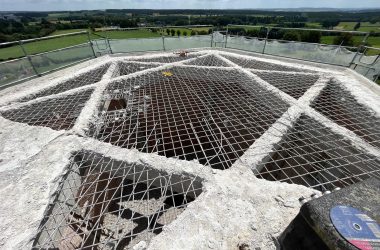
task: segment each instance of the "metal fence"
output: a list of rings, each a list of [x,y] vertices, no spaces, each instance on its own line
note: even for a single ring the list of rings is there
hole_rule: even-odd
[[[314,29],[292,28],[255,26],[243,25],[231,25],[227,25],[224,47],[271,55],[297,59],[314,62],[349,67],[371,80],[376,82],[379,78],[380,74],[380,48],[376,48],[365,45],[371,33],[367,32],[332,30]],[[334,45],[327,44],[292,41],[277,39],[271,39],[269,35],[272,30],[299,31],[315,31],[323,33],[349,33],[358,37],[362,40],[362,44],[356,47],[352,46]],[[229,31],[232,27],[256,29],[264,29],[264,37],[255,37],[232,35]]]
[[[48,73],[74,64],[86,60],[94,58],[96,56],[87,31],[54,36],[19,41],[0,44],[0,58],[7,58],[7,51],[10,57],[15,57],[15,59],[0,62],[0,89],[35,77],[43,75]],[[83,43],[58,49],[54,49],[49,51],[44,51],[44,48],[38,42],[43,40],[58,39],[64,37],[74,37],[80,35],[86,37]]]
[[[20,58],[0,62],[0,89],[7,87],[32,78],[37,77],[80,62],[107,54],[151,51],[160,51],[195,48],[230,48],[259,53],[303,60],[350,67],[370,79],[376,81],[380,74],[380,49],[366,46],[352,47],[346,46],[271,39],[269,35],[272,29],[280,29],[289,30],[289,28],[266,27],[266,37],[251,37],[234,35],[229,33],[229,27],[260,27],[258,26],[227,25],[227,31],[215,32],[209,35],[200,35],[186,37],[176,36],[165,36],[150,38],[111,39],[85,31],[60,35],[0,44],[0,58],[4,58],[1,52],[10,47],[15,55],[10,56]],[[81,36],[82,42],[76,45],[54,50],[35,53],[28,51],[28,43],[37,42],[43,40],[56,39],[70,36]],[[363,32],[348,32],[363,36],[364,43],[370,34]],[[339,32],[343,33],[346,31],[316,30],[323,32]],[[315,31],[315,29],[294,29],[299,30]]]

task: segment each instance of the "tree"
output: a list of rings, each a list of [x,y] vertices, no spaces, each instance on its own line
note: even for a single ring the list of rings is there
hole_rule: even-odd
[[[174,36],[175,34],[175,30],[173,29],[170,30],[171,36]]]
[[[2,43],[3,42],[7,42],[8,41],[8,37],[5,35],[1,33],[0,34],[0,42]]]
[[[356,25],[354,27],[355,32],[357,30],[361,27],[361,23],[360,22],[356,23]]]
[[[343,33],[339,36],[335,37],[333,42],[335,45],[350,46],[354,46],[353,35],[350,33]]]
[[[193,36],[197,35],[197,33],[193,30],[192,30],[190,35]]]
[[[183,31],[183,36],[187,36],[188,34],[186,30]]]
[[[322,22],[322,27],[325,28],[330,29],[338,25],[339,23],[339,21],[337,20],[326,20]]]
[[[179,30],[177,30],[176,33],[178,37],[181,35],[181,31]]]
[[[250,37],[258,37],[259,33],[260,32],[256,29],[251,29],[246,31],[246,35]]]
[[[300,41],[300,34],[296,31],[289,31],[285,32],[282,39],[284,40],[291,41]]]
[[[377,20],[376,18],[372,18],[372,20],[371,18],[369,22],[372,24],[374,24],[378,21]]]
[[[166,32],[169,37],[170,34],[170,29],[166,29]]]
[[[320,43],[321,41],[321,36],[322,36],[321,32],[317,31],[304,31],[302,32],[301,33],[301,41],[303,42],[316,43]]]

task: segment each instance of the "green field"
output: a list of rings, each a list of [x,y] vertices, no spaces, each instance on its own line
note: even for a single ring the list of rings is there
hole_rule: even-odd
[[[372,36],[368,37],[367,41],[372,47],[376,47],[380,48],[380,37],[370,37]],[[333,44],[333,42],[336,36],[322,36],[321,41],[322,44]],[[363,40],[364,37],[362,36],[355,36],[353,37],[354,43],[354,45],[357,46],[361,44]]]
[[[361,22],[361,26],[360,27],[357,31],[368,32],[380,32],[380,23],[378,22],[374,24],[372,24],[368,22]],[[356,22],[341,22],[333,29],[340,30],[346,30],[353,31],[355,26],[358,23]]]
[[[145,29],[146,30],[139,30],[119,31],[108,31],[98,32],[94,33],[97,34],[101,36],[110,38],[111,39],[121,39],[136,38],[140,38],[157,37],[162,36],[158,33],[155,33]]]
[[[307,22],[306,24],[306,28],[319,29],[323,28],[321,27],[323,26],[319,23],[315,22]]]
[[[67,30],[57,30],[51,34],[49,35],[58,35],[72,33],[84,31],[87,31],[84,29],[69,29]]]
[[[24,46],[28,54],[35,54],[49,51],[71,46],[84,43],[88,41],[88,38],[86,34],[80,34],[82,35],[77,35],[57,38],[27,43]],[[161,36],[160,32],[154,33],[147,29],[142,29],[140,30],[116,31],[110,31],[94,32],[97,35],[91,34],[91,39],[99,39],[99,36],[106,37],[113,39],[143,38],[156,37]],[[0,60],[4,60],[22,57],[25,55],[18,44],[14,46],[0,49]],[[72,29],[68,30],[58,30],[50,35],[57,35],[71,33],[75,32],[84,31],[83,29]],[[208,31],[209,27],[203,27],[199,28],[192,28],[193,30],[198,31]],[[181,36],[186,29],[189,37],[192,29],[180,28]],[[166,35],[166,28],[163,34]]]
[[[86,34],[80,35],[62,37],[45,40],[37,41],[24,44],[24,47],[28,54],[35,54],[44,52],[54,50],[71,46],[87,42],[88,38]],[[19,45],[0,49],[0,60],[7,60],[7,59],[23,57],[24,55]]]
[[[28,43],[24,45],[28,54],[35,54],[49,51],[71,46],[84,43],[88,41],[88,38],[86,34],[64,37]],[[112,39],[144,38],[155,37],[161,36],[161,30],[155,33],[147,29],[142,29],[138,30],[118,31],[108,31],[96,32],[95,34]],[[19,45],[0,49],[0,60],[5,60],[25,56]],[[208,31],[210,27],[201,27],[199,28],[180,28],[175,30],[180,30],[182,35],[184,31],[187,31],[189,37],[191,30],[200,31]],[[371,46],[380,48],[380,37],[369,37],[368,41]],[[82,31],[85,31],[82,29],[71,29],[69,30],[57,30],[51,35],[57,35]],[[322,36],[321,43],[326,44],[333,44],[334,36]],[[344,23],[340,23],[341,27],[349,28],[356,24],[353,22],[346,22]],[[359,45],[364,37],[362,36],[354,36],[355,45]],[[92,34],[91,39],[97,39],[100,37]],[[317,23],[310,23],[311,26],[317,26]],[[378,27],[379,23],[370,26],[373,27]],[[162,34],[166,35],[166,29],[164,29]],[[370,23],[362,23],[366,25]]]

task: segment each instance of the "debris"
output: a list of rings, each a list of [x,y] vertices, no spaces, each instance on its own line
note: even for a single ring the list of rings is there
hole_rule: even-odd
[[[164,71],[163,73],[162,71],[162,75],[168,77],[173,76],[173,73],[172,73],[168,71]]]

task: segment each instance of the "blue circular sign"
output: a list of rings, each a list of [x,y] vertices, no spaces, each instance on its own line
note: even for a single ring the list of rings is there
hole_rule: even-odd
[[[378,223],[363,212],[355,208],[347,206],[334,206],[330,211],[330,217],[333,224],[336,229],[341,235],[345,239],[353,245],[360,249],[365,250],[371,250],[380,249],[380,226]]]

